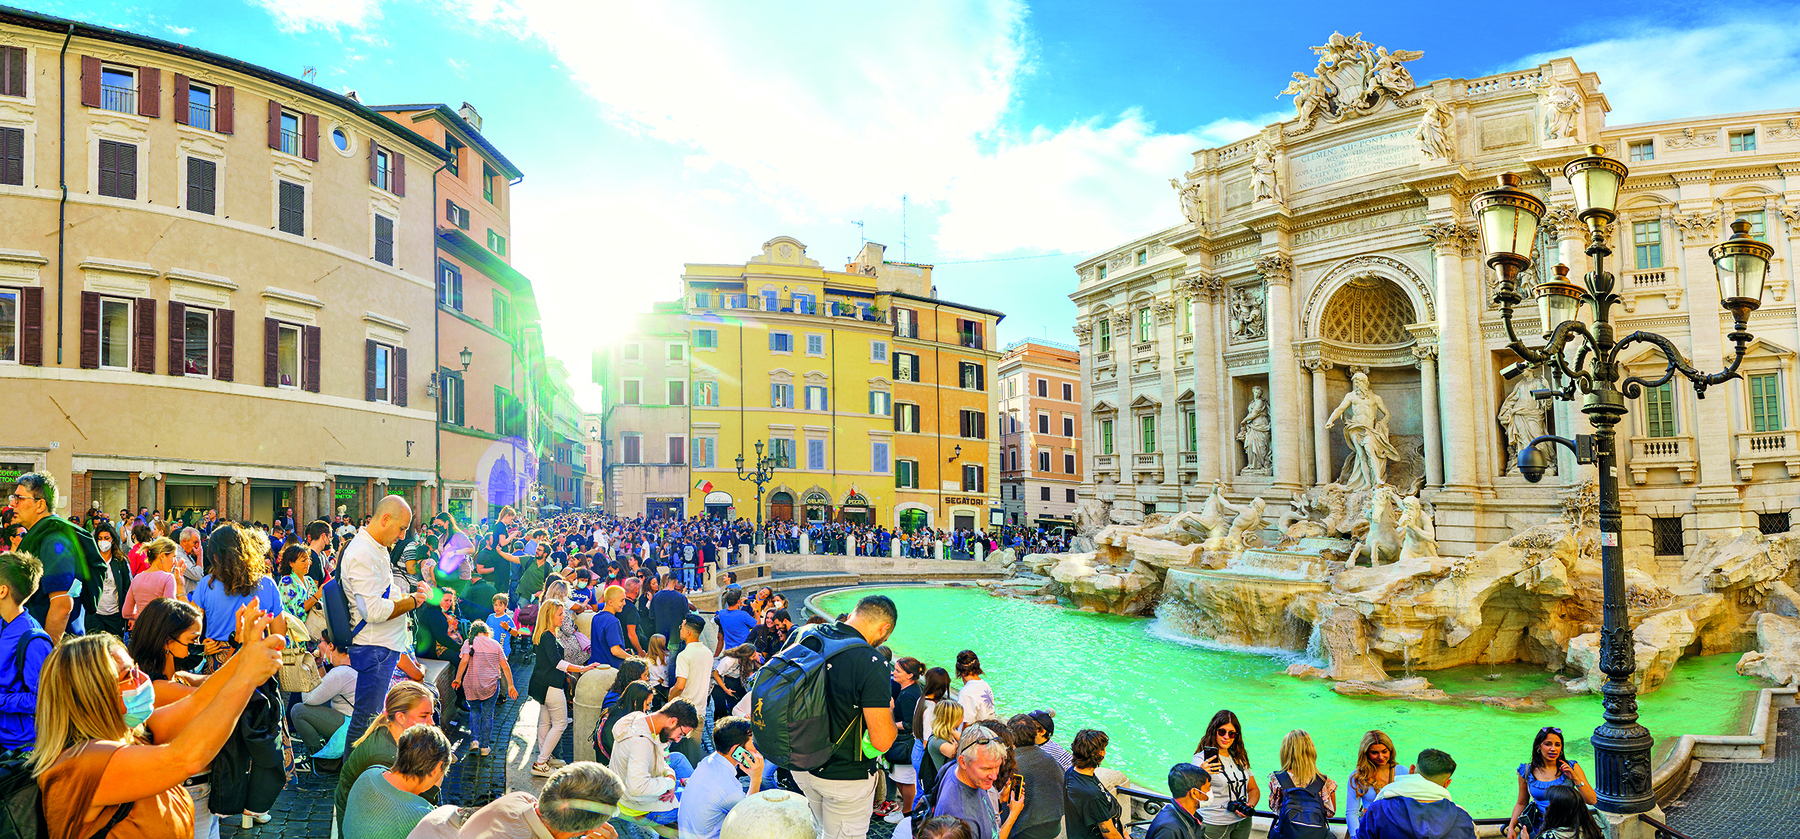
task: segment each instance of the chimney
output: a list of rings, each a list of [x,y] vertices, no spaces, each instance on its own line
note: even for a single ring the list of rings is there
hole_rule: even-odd
[[[478,132],[482,130],[482,121],[478,112],[473,106],[464,101],[457,113]]]

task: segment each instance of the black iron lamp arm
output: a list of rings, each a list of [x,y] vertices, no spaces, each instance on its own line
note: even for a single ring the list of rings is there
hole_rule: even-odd
[[[1735,344],[1735,352],[1730,364],[1719,373],[1705,373],[1690,364],[1675,345],[1667,338],[1656,333],[1640,331],[1632,333],[1620,341],[1611,349],[1609,362],[1615,364],[1625,348],[1635,343],[1648,343],[1657,347],[1667,359],[1667,365],[1661,376],[1652,379],[1636,376],[1625,377],[1621,385],[1621,392],[1627,398],[1637,398],[1644,387],[1658,387],[1671,381],[1678,372],[1693,383],[1697,398],[1704,398],[1708,387],[1739,378],[1738,369],[1746,354],[1747,344],[1753,336],[1738,328],[1728,336]]]
[[[1517,336],[1512,317],[1513,305],[1502,305],[1502,318],[1509,340],[1509,348],[1527,363],[1534,366],[1548,364],[1571,383],[1569,387],[1587,391],[1593,382],[1593,374],[1584,369],[1585,358],[1596,345],[1594,337],[1582,322],[1571,320],[1558,325],[1550,335],[1547,344],[1540,350],[1533,350]],[[1563,358],[1563,348],[1580,338],[1580,351],[1575,365],[1571,366]]]

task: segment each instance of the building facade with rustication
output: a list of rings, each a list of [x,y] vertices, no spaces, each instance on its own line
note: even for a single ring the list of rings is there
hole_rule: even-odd
[[[1445,554],[1484,548],[1557,510],[1559,492],[1593,472],[1560,450],[1556,473],[1529,485],[1513,465],[1519,443],[1542,433],[1577,434],[1590,430],[1578,410],[1529,397],[1542,382],[1504,375],[1514,365],[1469,203],[1506,171],[1549,205],[1527,286],[1565,263],[1576,278],[1590,268],[1563,165],[1596,143],[1631,168],[1608,239],[1623,301],[1615,311],[1620,334],[1643,328],[1667,335],[1700,369],[1720,370],[1732,352],[1708,249],[1741,217],[1776,250],[1762,307],[1749,321],[1755,337],[1738,379],[1698,395],[1680,383],[1645,390],[1619,429],[1627,556],[1676,558],[1708,537],[1743,529],[1785,530],[1800,487],[1800,434],[1795,425],[1797,321],[1793,255],[1800,238],[1800,109],[1609,126],[1602,81],[1567,58],[1497,76],[1415,83],[1403,64],[1419,56],[1336,35],[1318,53],[1314,75],[1294,74],[1295,116],[1238,143],[1195,151],[1192,168],[1172,180],[1171,226],[1078,264],[1076,337],[1082,347],[1083,496],[1111,503],[1115,517],[1195,509],[1217,481],[1232,498],[1264,497],[1274,514],[1310,487],[1360,479],[1345,428],[1385,461],[1384,481],[1429,502]],[[1649,352],[1624,359],[1628,374],[1659,376],[1665,362]],[[1527,303],[1514,320],[1527,343],[1542,343],[1536,310]],[[1356,373],[1367,382],[1353,400]]]

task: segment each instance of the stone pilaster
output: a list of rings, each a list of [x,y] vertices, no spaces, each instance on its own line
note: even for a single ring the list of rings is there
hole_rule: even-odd
[[[1323,359],[1310,359],[1301,362],[1303,368],[1309,371],[1311,387],[1311,421],[1313,445],[1313,473],[1311,483],[1316,486],[1329,483],[1335,478],[1331,466],[1331,452],[1329,430],[1325,422],[1328,415],[1327,377],[1325,372],[1334,366],[1331,362]]]
[[[1292,345],[1294,314],[1292,299],[1293,263],[1285,253],[1270,250],[1256,260],[1256,270],[1265,282],[1265,319],[1267,334],[1270,401],[1273,439],[1274,490],[1289,492],[1301,489],[1300,459],[1301,447],[1299,436],[1301,432],[1298,369]]]
[[[1473,327],[1463,303],[1472,291],[1463,270],[1463,254],[1476,237],[1475,231],[1452,220],[1446,220],[1421,226],[1421,232],[1432,241],[1436,259],[1437,334],[1449,336],[1471,336]],[[1444,489],[1451,492],[1474,494],[1478,482],[1476,422],[1481,421],[1474,411],[1439,412]],[[1437,397],[1440,405],[1476,405],[1474,359],[1469,341],[1451,340],[1441,345],[1442,373],[1437,382]]]
[[[1222,372],[1218,367],[1218,351],[1214,306],[1223,285],[1220,277],[1207,273],[1190,275],[1183,282],[1183,287],[1193,301],[1193,366],[1196,421],[1202,424],[1219,415],[1222,410],[1220,403]],[[1204,433],[1205,426],[1201,425],[1202,432],[1196,442],[1197,456],[1197,486],[1206,486],[1223,477],[1219,449],[1211,434]]]
[[[1438,402],[1438,390],[1436,364],[1438,349],[1437,344],[1427,344],[1422,341],[1411,349],[1420,370],[1421,396],[1421,417],[1424,441],[1424,455],[1428,488],[1438,489],[1443,485],[1443,475],[1440,406]]]

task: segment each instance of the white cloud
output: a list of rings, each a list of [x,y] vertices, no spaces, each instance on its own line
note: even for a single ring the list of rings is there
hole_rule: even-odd
[[[379,16],[377,8],[381,0],[303,0],[299,3],[288,0],[251,0],[254,4],[263,8],[273,16],[282,30],[289,32],[302,32],[314,29],[360,28]]]
[[[1508,69],[1532,66],[1554,57],[1573,56],[1583,71],[1597,73],[1612,109],[1607,121],[1614,125],[1678,118],[1792,107],[1800,100],[1800,21],[1790,9],[1763,13],[1732,6],[1730,21],[1677,30],[1655,25],[1615,27],[1632,35],[1527,56]]]

